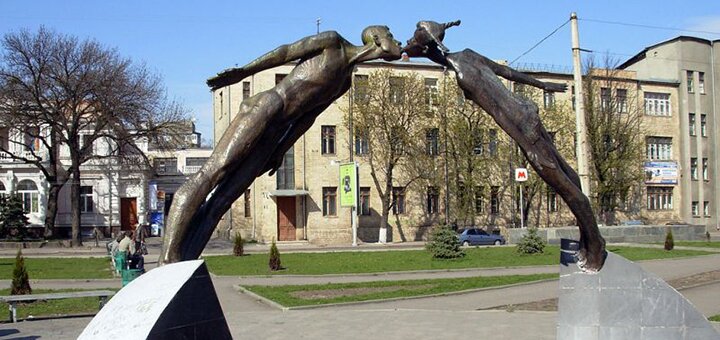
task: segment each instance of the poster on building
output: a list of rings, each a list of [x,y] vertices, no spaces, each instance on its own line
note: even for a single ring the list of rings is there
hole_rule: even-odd
[[[653,161],[651,162],[645,162],[644,168],[645,172],[645,184],[678,184],[678,167],[676,162],[670,161]]]
[[[340,206],[355,206],[357,201],[357,195],[358,191],[357,187],[358,183],[357,178],[357,165],[353,163],[340,164],[340,174],[339,178],[340,180],[339,186],[340,190]]]
[[[150,215],[150,219],[151,235],[154,236],[162,236],[164,225],[164,215],[162,211],[153,211]]]
[[[158,187],[156,182],[154,181],[150,181],[148,185],[148,189],[149,207],[150,210],[157,210],[157,203]]]

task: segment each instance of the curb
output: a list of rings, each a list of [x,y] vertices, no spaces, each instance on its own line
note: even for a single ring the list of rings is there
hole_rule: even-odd
[[[537,284],[547,282],[556,281],[560,278],[558,278],[539,280],[500,286],[470,289],[459,291],[448,292],[425,295],[402,297],[383,299],[377,299],[361,301],[334,303],[313,305],[293,306],[290,307],[282,305],[274,301],[252,292],[240,285],[233,286],[239,291],[247,294],[274,307],[284,311],[295,310],[306,310],[344,306],[361,305],[382,302],[387,302],[409,300],[424,298],[461,295],[483,291],[488,291]]]

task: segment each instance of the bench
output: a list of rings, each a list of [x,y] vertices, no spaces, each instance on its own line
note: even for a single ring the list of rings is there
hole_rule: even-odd
[[[99,297],[99,305],[100,309],[103,307],[107,300],[107,298],[115,294],[115,292],[107,290],[99,290],[95,291],[64,292],[56,293],[38,294],[20,295],[0,296],[0,302],[9,303],[10,319],[13,323],[17,322],[16,306],[18,302],[23,302],[39,300],[49,300],[86,297]]]

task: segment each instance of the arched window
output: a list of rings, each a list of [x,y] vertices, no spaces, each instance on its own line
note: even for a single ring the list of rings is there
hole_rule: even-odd
[[[39,213],[39,193],[36,185],[33,181],[29,180],[23,180],[18,183],[17,189],[17,193],[22,200],[23,204],[23,208],[26,213]]]

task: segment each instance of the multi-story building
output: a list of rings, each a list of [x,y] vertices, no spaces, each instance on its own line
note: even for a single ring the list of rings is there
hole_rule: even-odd
[[[381,201],[361,152],[364,145],[349,133],[347,115],[353,114],[346,96],[338,100],[319,116],[314,124],[287,153],[283,165],[274,176],[263,175],[254,182],[225,216],[219,229],[226,233],[233,229],[242,232],[244,237],[265,241],[276,239],[280,241],[301,240],[322,244],[349,243],[352,239],[350,208],[340,207],[338,202],[339,164],[354,161],[359,163],[360,210],[358,234],[361,241],[372,242],[378,240]],[[716,158],[710,155],[712,117],[709,99],[701,97],[699,106],[708,101],[708,109],[696,115],[696,137],[687,133],[689,116],[684,92],[685,80],[661,74],[655,75],[627,67],[613,73],[617,83],[623,84],[616,89],[599,89],[597,96],[606,101],[611,97],[619,103],[618,114],[628,114],[627,107],[636,106],[634,113],[641,116],[647,160],[643,163],[648,177],[633,192],[632,199],[619,205],[618,220],[641,220],[650,224],[677,223],[681,221],[697,224],[713,224],[713,200],[707,192],[712,190],[711,179],[714,173]],[[393,200],[399,203],[390,214],[388,240],[399,241],[423,239],[432,225],[444,223],[446,219],[445,189],[450,188],[450,201],[455,194],[451,185],[427,186],[418,185],[411,189],[394,191]],[[295,67],[293,63],[260,72],[235,84],[213,91],[214,133],[217,142],[239,110],[242,100],[272,87]],[[506,173],[480,174],[494,181],[484,196],[478,196],[476,217],[471,223],[492,228],[519,227],[517,198],[520,186],[507,179],[512,169],[508,168]],[[414,72],[426,79],[426,84],[440,84],[445,77],[455,78],[438,65],[424,62],[399,61],[366,63],[357,66],[356,79],[378,69],[389,68],[396,72]],[[574,219],[568,209],[552,191],[548,190],[547,194],[538,195],[529,221],[542,227],[573,225]],[[572,90],[565,93],[545,93],[536,102],[541,107],[563,102],[569,107],[574,105]],[[695,96],[702,96],[699,84],[707,95],[713,89],[707,83],[712,72],[706,64],[707,69],[697,66],[694,72]],[[533,71],[525,71],[540,80],[566,83],[569,90],[574,84],[570,73]],[[705,185],[705,194],[698,197],[692,186]],[[693,136],[699,144],[690,148],[685,140]],[[695,207],[697,215],[708,214],[706,219],[693,215],[690,207]],[[697,181],[691,180],[692,170],[696,171]],[[514,85],[507,81],[506,86],[518,92]],[[692,150],[704,150],[693,158]],[[502,131],[496,142],[503,143]],[[453,222],[453,207],[448,219]],[[571,154],[568,161],[575,164]]]
[[[114,157],[102,157],[85,162],[80,169],[80,186],[81,194],[80,201],[82,234],[90,235],[97,226],[106,235],[118,230],[131,230],[134,226],[149,224],[152,199],[148,195],[149,189],[154,183],[161,193],[165,193],[163,202],[169,207],[174,192],[191,174],[198,171],[212,150],[200,148],[199,133],[195,132],[193,124],[189,123],[187,136],[183,139],[188,142],[183,148],[173,151],[162,151],[145,141],[136,142],[137,147],[153,161],[154,169],[136,164],[127,164]],[[37,167],[12,158],[8,153],[0,152],[0,194],[18,194],[22,199],[34,235],[42,235],[41,229],[44,225],[47,211],[47,200],[49,185],[46,178]],[[1,127],[0,132],[1,149],[15,155],[26,155],[29,159],[33,154],[47,160],[47,151],[40,139],[31,137],[38,133],[25,133],[11,127]],[[69,235],[71,222],[71,209],[69,185],[65,184],[59,193],[57,214],[55,222],[56,232],[60,235]],[[93,142],[92,151],[95,155],[110,156],[112,143],[101,138]],[[69,152],[67,148],[60,147],[60,163],[65,164],[69,163]]]
[[[673,102],[673,111],[657,114],[658,120],[656,126],[664,126],[666,132],[648,143],[666,143],[671,141],[667,137],[672,137],[673,153],[678,155],[679,180],[677,185],[662,190],[669,191],[673,188],[683,197],[682,201],[675,200],[679,206],[679,218],[687,223],[719,227],[717,214],[719,210],[720,186],[715,182],[718,178],[718,142],[717,131],[720,126],[716,114],[720,108],[720,89],[715,85],[720,78],[720,73],[716,68],[720,63],[720,50],[714,49],[719,46],[720,40],[711,41],[694,37],[680,36],[648,47],[619,66],[622,69],[635,71],[643,79],[659,80],[678,83],[679,87],[676,96],[659,93],[646,96],[646,101]]]

